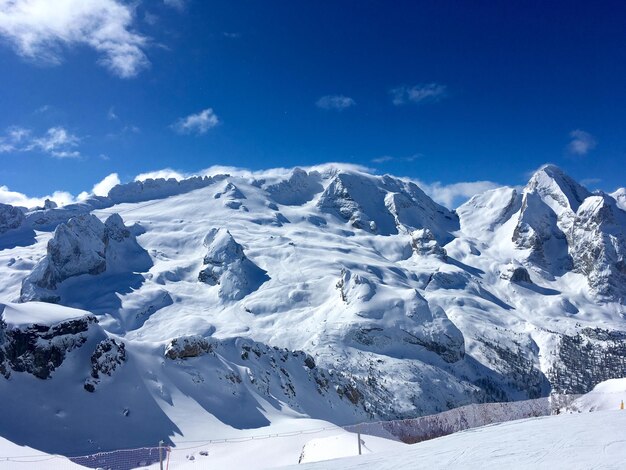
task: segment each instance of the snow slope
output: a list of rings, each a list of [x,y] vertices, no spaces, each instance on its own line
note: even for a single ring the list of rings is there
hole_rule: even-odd
[[[553,166],[541,168],[521,192],[508,187],[478,195],[454,212],[439,206],[410,181],[343,167],[327,166],[309,169],[176,180],[154,180],[115,187],[109,196],[66,207],[26,211],[23,219],[5,207],[11,227],[0,234],[0,300],[8,314],[0,330],[0,394],[0,413],[11,418],[0,425],[0,434],[14,441],[49,451],[73,454],[166,442],[236,436],[273,426],[280,420],[318,419],[340,424],[424,415],[475,402],[534,398],[551,392],[583,393],[607,378],[626,376],[623,281],[624,213],[610,198],[592,195]],[[63,306],[43,306],[22,293],[40,292]],[[65,323],[78,310],[85,313],[78,332],[68,332]],[[586,230],[585,244],[577,243],[576,230]],[[167,354],[180,344],[189,346],[178,354]],[[591,204],[600,197],[604,205]]]
[[[596,469],[621,469],[626,461],[626,438],[623,431],[626,425],[626,412],[605,412],[564,415],[510,422],[471,430],[413,445],[402,450],[289,467],[295,469],[334,469],[339,470],[360,469],[399,470],[420,468],[439,469],[466,469],[470,468],[493,469],[535,469],[539,468]]]
[[[608,380],[596,385],[592,391],[582,396],[569,405],[568,411],[573,412],[583,412],[619,410],[623,402],[626,410],[626,378]]]

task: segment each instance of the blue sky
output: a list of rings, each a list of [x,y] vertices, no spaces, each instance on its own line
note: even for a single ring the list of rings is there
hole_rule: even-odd
[[[167,167],[188,173],[218,164],[256,169],[301,166],[337,161],[369,166],[379,172],[411,177],[440,188],[461,188],[458,183],[482,181],[513,185],[524,184],[529,172],[546,162],[555,163],[591,188],[612,191],[625,184],[626,138],[626,7],[623,2],[537,1],[495,2],[491,1],[279,0],[147,0],[128,2],[121,0],[0,0],[0,187],[0,200],[11,201],[10,191],[40,197],[61,189],[75,196],[115,172],[122,181],[130,181],[138,174]],[[491,184],[466,185],[452,201]],[[111,177],[96,192],[104,190],[117,178]]]

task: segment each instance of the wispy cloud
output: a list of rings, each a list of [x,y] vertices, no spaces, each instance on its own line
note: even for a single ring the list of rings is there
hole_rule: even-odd
[[[60,126],[50,128],[42,135],[38,137],[33,136],[32,130],[16,126],[7,129],[6,134],[0,137],[0,153],[39,151],[56,158],[79,158],[81,155],[77,148],[81,139]]]
[[[413,87],[401,86],[390,90],[390,94],[392,98],[392,103],[397,106],[409,103],[414,103],[435,102],[440,100],[446,96],[447,88],[445,85],[434,83],[430,83],[426,84],[420,84],[412,86]]]
[[[115,120],[119,119],[118,116],[115,111],[114,106],[110,107],[107,113],[107,119],[110,120]]]
[[[241,33],[233,32],[224,32],[222,33],[225,38],[232,39],[238,39],[241,37]]]
[[[421,154],[414,154],[409,156],[403,157],[394,157],[389,155],[385,155],[380,157],[374,158],[371,161],[372,163],[379,164],[390,162],[412,162],[421,157]]]
[[[187,0],[163,0],[163,3],[168,6],[176,9],[180,11],[184,10],[186,8],[187,4]]]
[[[327,110],[338,110],[340,111],[356,105],[355,100],[349,97],[342,95],[327,95],[320,98],[316,101],[316,107]]]
[[[198,135],[205,134],[206,132],[220,123],[218,116],[215,113],[212,108],[207,108],[198,113],[187,116],[176,121],[171,127],[174,131],[180,134],[194,134]]]
[[[577,129],[570,133],[570,141],[567,147],[568,152],[573,155],[578,156],[585,156],[592,150],[596,147],[597,143],[594,137],[589,133],[583,130]]]
[[[393,157],[388,155],[385,155],[380,157],[374,158],[370,161],[373,163],[380,164],[385,163],[391,161],[395,160],[394,159]]]
[[[100,55],[99,63],[107,68],[113,74],[123,78],[133,77],[149,65],[144,49],[148,42],[148,38],[132,30],[134,19],[134,7],[120,0],[65,0],[61,1],[39,0],[0,0],[0,36],[4,36],[14,47],[18,55],[31,60],[51,64],[61,64],[63,57],[63,49],[76,46],[85,46],[95,49]]]
[[[592,186],[596,186],[603,181],[602,180],[601,178],[590,177],[590,178],[583,179],[579,182],[584,186],[587,187]]]

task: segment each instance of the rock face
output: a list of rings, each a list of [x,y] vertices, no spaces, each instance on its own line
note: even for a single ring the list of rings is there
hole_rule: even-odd
[[[626,298],[626,213],[617,206],[614,200],[604,194],[587,198],[577,211],[571,232],[572,244],[570,250],[574,261],[575,269],[586,276],[590,286],[595,293],[607,299],[623,302]]]
[[[34,324],[20,327],[8,328],[5,322],[0,319],[0,373],[8,379],[13,372],[25,372],[31,374],[40,379],[47,379],[51,377],[52,372],[62,364],[69,352],[82,346],[88,339],[90,329],[98,323],[94,316],[87,316],[82,318],[64,321],[54,325]]]
[[[263,283],[269,279],[266,272],[257,266],[245,256],[242,246],[236,242],[228,230],[213,228],[206,236],[203,244],[208,249],[202,263],[206,266],[199,274],[198,280],[211,286],[219,286],[218,294],[222,298],[232,300],[239,300],[259,288]]]
[[[71,219],[65,224],[58,225],[47,247],[47,255],[35,267],[30,275],[23,280],[20,301],[38,300],[57,303],[61,299],[55,291],[60,283],[69,278],[85,274],[96,275],[105,272],[143,271],[149,268],[151,264],[150,256],[138,244],[135,238],[126,227],[118,214],[113,214],[103,223],[93,214],[86,214]]]
[[[567,236],[570,232],[574,221],[576,212],[584,200],[591,194],[558,168],[552,165],[546,165],[534,174],[524,189],[521,209],[513,235],[513,241],[518,248],[529,249],[529,261],[555,275],[559,275],[572,268],[571,258],[568,248],[568,241]]]
[[[547,373],[555,393],[580,394],[590,392],[594,385],[606,380],[626,376],[626,331],[611,331],[598,328],[584,328],[575,335],[562,335],[558,342],[557,351],[558,359]]]
[[[14,207],[10,205],[0,203],[0,234],[4,233],[9,230],[18,228],[22,225],[25,219],[24,213],[18,208]]]

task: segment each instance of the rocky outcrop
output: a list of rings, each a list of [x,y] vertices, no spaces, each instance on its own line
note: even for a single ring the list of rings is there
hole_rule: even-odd
[[[198,275],[199,281],[212,286],[219,286],[218,294],[222,298],[232,300],[239,300],[257,289],[269,279],[266,272],[260,268],[246,257],[242,246],[236,242],[228,230],[221,228],[211,230],[205,238],[203,244],[208,249],[203,261],[205,267]]]
[[[357,274],[352,273],[350,270],[344,268],[341,272],[341,276],[335,287],[340,290],[340,296],[343,302],[347,304],[354,304],[360,302],[367,302],[373,297],[376,292],[376,286],[367,277]]]
[[[411,245],[414,253],[420,256],[424,256],[433,255],[440,258],[445,259],[447,254],[445,249],[439,245],[432,232],[428,229],[420,229],[411,232]]]
[[[77,348],[81,347],[89,339],[89,330],[98,323],[94,316],[86,316],[82,318],[67,320],[54,325],[33,324],[16,327],[8,327],[4,321],[0,320],[0,373],[8,379],[13,372],[25,372],[31,374],[40,379],[47,379],[51,377],[52,372],[63,363],[68,353]]]
[[[4,233],[10,230],[18,228],[22,225],[25,219],[25,215],[19,208],[6,204],[0,203],[0,234]]]
[[[118,342],[114,339],[108,338],[98,343],[91,357],[91,377],[86,380],[84,385],[84,389],[89,392],[94,392],[97,386],[104,376],[111,376],[126,360],[126,351],[124,342]]]
[[[513,283],[523,283],[532,284],[532,281],[527,269],[523,266],[512,263],[508,265],[501,271],[500,276],[501,279],[507,280]]]
[[[212,352],[215,346],[207,339],[199,335],[191,335],[172,339],[167,345],[164,352],[165,357],[172,360],[196,357]]]
[[[47,247],[47,254],[35,267],[30,275],[23,280],[20,298],[22,302],[37,300],[49,302],[60,302],[60,297],[56,291],[59,284],[69,278],[85,274],[96,275],[104,272],[145,271],[151,266],[150,256],[139,245],[118,214],[113,214],[103,223],[93,214],[86,214],[71,219],[65,224],[58,225]]]

